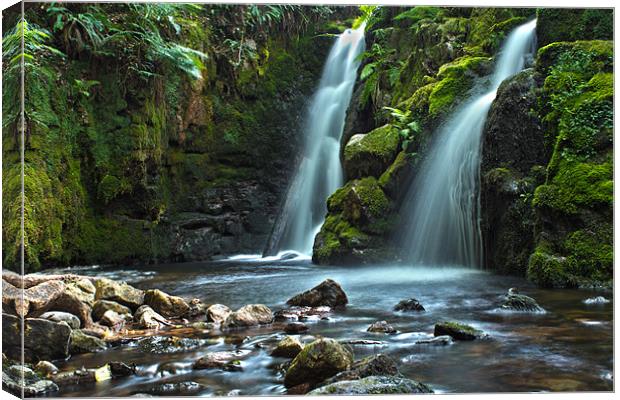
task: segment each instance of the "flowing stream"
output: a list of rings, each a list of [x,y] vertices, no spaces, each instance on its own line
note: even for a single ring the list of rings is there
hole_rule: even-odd
[[[482,266],[482,243],[479,222],[480,209],[479,196],[479,175],[482,133],[488,112],[501,82],[523,69],[526,56],[533,51],[535,40],[536,19],[516,28],[508,37],[502,48],[491,81],[491,90],[481,95],[475,96],[456,110],[453,116],[442,126],[405,198],[402,215],[405,216],[402,231],[403,248],[409,262],[414,264]]]
[[[324,68],[319,87],[312,100],[306,118],[307,123],[304,131],[305,139],[303,158],[288,192],[282,214],[276,223],[271,238],[264,255],[271,256],[283,250],[291,250],[307,256],[311,254],[315,236],[323,222],[326,212],[326,199],[344,183],[340,159],[340,141],[344,127],[346,112],[350,102],[359,64],[358,56],[364,50],[364,25],[356,29],[348,29],[338,37],[330,52]]]

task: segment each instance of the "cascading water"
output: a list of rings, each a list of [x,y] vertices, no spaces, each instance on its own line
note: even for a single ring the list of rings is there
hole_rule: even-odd
[[[442,126],[405,198],[402,214],[407,218],[402,237],[406,258],[413,264],[482,266],[482,243],[479,219],[480,205],[478,189],[482,132],[487,115],[501,82],[517,73],[524,68],[526,56],[535,48],[536,19],[516,28],[508,37],[503,46],[491,80],[491,90],[480,96],[476,96],[459,108],[451,118]]]
[[[311,102],[306,119],[304,153],[295,177],[288,191],[283,211],[275,226],[270,240],[264,254],[266,256],[272,255],[282,250],[291,250],[306,255],[311,255],[314,238],[322,223],[326,213],[326,200],[343,182],[342,168],[340,162],[340,141],[344,127],[346,112],[350,102],[359,64],[358,56],[364,49],[364,25],[356,29],[348,29],[338,37],[330,52],[324,68],[319,87]]]

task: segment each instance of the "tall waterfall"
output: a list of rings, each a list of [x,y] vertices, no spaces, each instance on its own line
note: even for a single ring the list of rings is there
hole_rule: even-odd
[[[331,49],[323,71],[319,86],[312,100],[306,117],[304,153],[293,181],[289,188],[283,211],[275,225],[273,233],[264,255],[272,255],[279,251],[290,250],[307,255],[311,254],[315,236],[323,222],[326,212],[326,199],[344,183],[340,158],[340,142],[344,127],[346,112],[350,102],[359,64],[358,56],[364,49],[364,25],[356,29],[348,29],[340,35]]]
[[[503,45],[491,81],[491,90],[482,95],[475,96],[457,110],[440,129],[405,199],[402,212],[406,224],[402,233],[403,247],[407,261],[416,264],[481,266],[482,262],[482,243],[480,225],[479,176],[482,132],[487,115],[501,82],[517,73],[524,68],[526,56],[535,49],[536,19],[513,30]]]

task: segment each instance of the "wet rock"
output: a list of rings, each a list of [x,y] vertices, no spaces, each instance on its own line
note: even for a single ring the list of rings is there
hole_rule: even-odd
[[[144,303],[144,292],[131,286],[124,282],[118,282],[105,278],[100,278],[95,283],[96,292],[95,297],[96,300],[111,300],[126,306],[133,310],[135,310]]]
[[[468,325],[455,322],[443,322],[435,325],[434,332],[435,337],[447,335],[451,337],[455,340],[467,341],[481,338],[485,335],[483,332],[472,327]]]
[[[207,308],[206,313],[207,317],[207,321],[211,322],[220,323],[224,322],[227,318],[232,312],[230,308],[225,305],[221,304],[213,304]]]
[[[58,372],[58,368],[52,363],[48,361],[41,361],[36,364],[34,368],[36,372],[40,373],[41,375],[46,376],[52,375]]]
[[[370,376],[358,380],[342,381],[330,384],[311,391],[309,395],[357,395],[380,394],[403,394],[426,393],[434,393],[427,385],[422,383],[402,377],[390,376]]]
[[[336,282],[330,279],[327,279],[313,288],[307,291],[297,295],[288,300],[287,303],[292,306],[307,306],[311,307],[326,306],[332,307],[345,306],[348,302],[348,298],[340,285]]]
[[[69,344],[71,332],[71,328],[64,322],[58,323],[44,319],[36,318],[26,318],[24,321],[24,355],[27,361],[50,360],[65,358],[69,355]],[[20,352],[22,335],[20,318],[7,314],[2,314],[2,346],[7,355],[18,360],[21,356]]]
[[[380,341],[375,340],[359,339],[351,339],[353,340],[348,340],[343,343],[345,343],[355,345],[384,345],[387,343]]]
[[[419,340],[415,342],[415,344],[426,345],[440,346],[444,346],[449,345],[453,343],[452,337],[448,335],[442,335],[444,336],[439,336],[429,339]]]
[[[89,335],[83,332],[83,330],[72,330],[70,337],[69,352],[73,354],[92,353],[102,351],[107,349],[107,345],[105,341],[94,336]]]
[[[118,313],[112,310],[107,310],[103,315],[100,321],[100,324],[113,328],[116,330],[120,330],[124,326],[126,321],[126,317],[118,314]]]
[[[59,298],[54,301],[54,303],[50,309],[58,311],[64,311],[75,315],[80,319],[82,327],[88,327],[93,323],[91,315],[95,297],[95,287],[89,279],[76,276],[69,279],[65,280],[65,289]]]
[[[208,340],[203,339],[185,338],[173,336],[151,336],[138,341],[138,346],[141,351],[152,354],[169,354],[190,351],[205,345],[208,344]]]
[[[289,321],[300,321],[315,320],[328,319],[331,312],[331,308],[327,306],[311,307],[306,306],[302,307],[295,306],[290,308],[277,311],[274,315],[274,320],[278,322]]]
[[[79,329],[81,325],[80,319],[76,316],[72,314],[66,312],[58,311],[52,311],[41,314],[40,318],[48,320],[55,322],[64,322],[68,325],[73,329]]]
[[[272,356],[277,357],[294,358],[302,351],[303,347],[302,343],[296,338],[289,336],[287,336],[279,342],[271,353]]]
[[[240,359],[250,353],[247,351],[237,350],[239,351],[225,351],[209,353],[197,360],[193,365],[193,369],[223,369],[229,371],[241,371],[242,369]]]
[[[286,387],[290,388],[305,383],[316,384],[339,373],[348,369],[353,362],[353,355],[351,349],[335,340],[327,338],[323,338],[315,341],[305,346],[303,350],[294,358],[286,373],[284,382]]]
[[[304,395],[308,393],[312,388],[312,385],[308,383],[304,383],[297,385],[287,389],[287,394],[290,395]]]
[[[377,321],[370,325],[368,329],[367,330],[368,332],[381,333],[392,334],[397,333],[397,330],[392,326],[385,321]]]
[[[309,330],[309,327],[305,324],[301,322],[290,322],[292,323],[288,323],[284,328],[284,331],[288,334],[298,334],[306,332]]]
[[[409,298],[411,299],[406,299],[399,302],[394,308],[395,311],[425,311],[425,309],[422,305],[418,300],[414,298]]]
[[[231,313],[225,320],[223,325],[228,328],[245,327],[268,324],[272,323],[273,319],[272,311],[266,306],[261,304],[250,304],[243,307],[236,311]]]
[[[500,307],[501,309],[508,310],[524,312],[544,312],[545,310],[539,306],[535,299],[525,295],[520,294],[519,295],[515,288],[511,288],[508,293],[504,301]]]
[[[61,295],[65,289],[65,284],[60,281],[54,280],[41,283],[23,290],[14,286],[3,279],[2,284],[2,305],[3,311],[12,314],[23,317],[30,316],[37,316],[48,310]]]
[[[606,304],[610,302],[611,301],[602,296],[598,296],[596,297],[588,298],[584,300],[583,299],[583,303],[588,305],[601,304]]]
[[[128,376],[135,375],[136,371],[136,365],[128,365],[122,362],[110,362],[109,365],[111,373],[114,377],[124,377]]]
[[[120,315],[131,315],[131,310],[127,307],[120,304],[116,302],[107,300],[97,300],[94,304],[92,310],[92,316],[95,321],[98,321],[102,318],[106,311],[112,310]]]
[[[186,314],[189,310],[189,306],[185,300],[180,297],[170,295],[160,290],[154,289],[156,290],[147,290],[144,294],[144,303],[163,316],[167,318],[171,318],[180,317]]]
[[[205,315],[207,311],[207,305],[204,304],[200,299],[194,298],[188,303],[189,307],[189,309],[186,315],[189,318],[195,319],[196,318]]]
[[[383,354],[377,354],[379,355],[368,356],[361,360],[354,362],[350,369],[339,373],[333,377],[328,379],[321,384],[321,386],[341,381],[355,380],[371,376],[396,376],[400,375],[396,362],[390,357]]]
[[[2,383],[3,389],[5,389],[16,396],[21,397],[23,392],[24,396],[29,397],[39,396],[48,393],[54,392],[59,390],[58,386],[53,381],[40,379],[37,374],[29,368],[17,365],[14,365],[7,368],[3,368],[2,377]]]
[[[168,321],[162,316],[156,312],[148,305],[144,305],[139,307],[136,311],[134,315],[134,321],[138,327],[145,329],[158,329],[162,326],[168,324]]]
[[[344,148],[343,166],[348,181],[349,180],[371,176],[379,177],[392,163],[398,153],[400,147],[400,143],[398,130],[391,125],[385,125],[364,134],[359,133],[352,136]]]
[[[85,278],[76,277],[72,279],[65,280],[65,295],[69,295],[79,301],[86,304],[91,308],[94,304],[95,300],[96,288],[90,280]]]
[[[148,393],[157,396],[194,396],[207,389],[207,387],[196,382],[192,381],[186,381],[182,382],[166,383],[155,384],[152,388],[148,389]]]

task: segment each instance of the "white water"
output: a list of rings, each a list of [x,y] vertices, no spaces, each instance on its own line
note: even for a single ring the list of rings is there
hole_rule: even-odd
[[[479,192],[479,174],[482,132],[490,106],[502,81],[514,75],[523,69],[526,56],[534,49],[536,19],[515,29],[508,37],[503,46],[491,80],[491,89],[483,95],[476,96],[459,108],[449,120],[442,126],[405,198],[404,206],[405,225],[402,236],[405,253],[412,264],[482,266],[482,243],[479,217],[480,213]]]
[[[338,37],[330,52],[324,68],[319,87],[311,102],[306,119],[304,153],[295,177],[288,191],[285,205],[282,214],[277,222],[265,255],[270,256],[282,250],[290,250],[306,255],[311,255],[315,235],[318,233],[327,211],[326,200],[333,192],[343,184],[343,177],[340,159],[340,141],[344,127],[346,112],[349,105],[359,65],[358,56],[364,49],[364,25],[355,30],[348,29]]]

